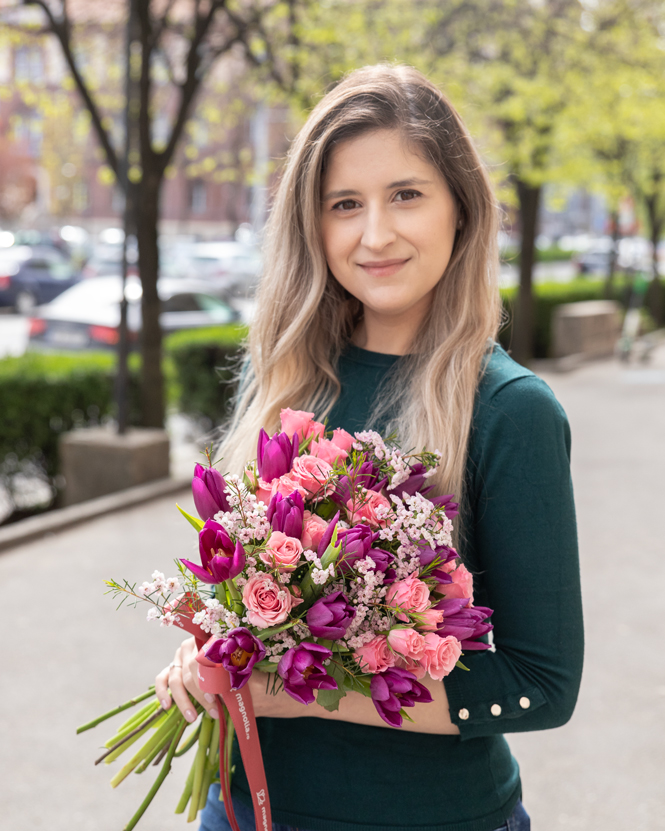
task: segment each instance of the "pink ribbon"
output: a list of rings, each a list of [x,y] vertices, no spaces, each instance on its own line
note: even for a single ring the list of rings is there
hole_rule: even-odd
[[[201,690],[216,697],[227,709],[236,732],[245,771],[251,792],[257,831],[271,831],[272,827],[270,804],[265,773],[252,699],[248,688],[233,690],[229,673],[225,668],[208,660],[205,656],[206,651],[217,638],[208,636],[191,620],[199,605],[191,595],[184,595],[173,607],[176,625],[195,637],[197,646],[198,678]],[[219,752],[220,784],[227,817],[233,831],[240,831],[234,814],[230,790],[230,775],[224,750],[226,737],[226,722],[220,706],[219,728],[220,732]]]

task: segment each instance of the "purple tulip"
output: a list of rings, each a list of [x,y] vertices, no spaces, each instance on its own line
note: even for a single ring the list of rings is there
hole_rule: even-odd
[[[333,495],[334,500],[346,506],[347,501],[352,498],[354,492],[360,487],[379,492],[385,487],[388,482],[387,476],[379,480],[380,473],[371,461],[365,461],[353,470],[351,477],[347,475],[340,477]]]
[[[443,637],[452,635],[461,642],[463,650],[482,650],[489,649],[491,644],[476,640],[493,629],[493,625],[485,622],[492,615],[492,610],[486,607],[469,607],[469,598],[456,598],[440,601],[434,608],[444,611],[444,619],[437,629],[437,634]]]
[[[394,555],[381,549],[372,549],[372,545],[378,538],[378,532],[373,532],[369,526],[361,523],[349,529],[340,529],[338,533],[338,541],[342,546],[342,552],[338,561],[339,567],[342,573],[347,573],[358,561],[368,556],[374,560],[377,571],[385,572],[394,559]]]
[[[332,541],[332,538],[340,516],[339,510],[334,516],[328,525],[321,539],[317,548],[317,554],[319,558],[322,558]]]
[[[411,472],[408,478],[394,489],[393,491],[398,497],[411,496],[418,492],[425,494],[432,489],[432,486],[422,488],[427,481],[425,474],[428,469],[424,464],[419,462],[414,464],[410,468]]]
[[[370,684],[371,697],[379,715],[389,726],[401,727],[403,720],[400,710],[404,707],[411,707],[420,702],[427,703],[433,700],[431,694],[423,684],[419,683],[411,672],[399,668],[393,667],[372,676]]]
[[[292,439],[285,433],[275,433],[271,439],[263,428],[260,432],[257,451],[257,464],[259,477],[268,483],[281,476],[291,471],[293,461],[297,457],[299,448],[299,439],[296,433]]]
[[[356,610],[340,590],[317,600],[307,613],[307,624],[314,637],[334,640],[344,637],[346,631],[356,614]]]
[[[213,520],[209,519],[204,525],[199,535],[199,548],[201,559],[201,566],[184,559],[181,560],[192,573],[205,583],[212,584],[217,584],[233,578],[242,572],[245,566],[246,558],[246,552],[239,541],[235,545],[224,528]]]
[[[433,562],[437,557],[440,561],[440,566],[447,563],[458,556],[456,550],[448,546],[440,546],[434,549],[425,543],[417,544],[420,549],[419,557],[421,566],[426,566]]]
[[[204,656],[214,663],[221,664],[230,673],[233,690],[240,689],[249,681],[254,665],[265,657],[266,651],[264,644],[247,629],[242,627],[230,630],[223,638],[216,640],[206,652]]]
[[[231,510],[225,491],[226,485],[225,480],[216,469],[196,464],[192,487],[193,496],[196,509],[201,519],[208,520],[221,510],[227,512]]]
[[[279,493],[272,497],[268,506],[266,516],[271,525],[273,531],[279,531],[290,537],[300,539],[303,531],[304,503],[300,492],[296,491],[287,497]]]
[[[332,690],[337,689],[337,682],[326,671],[322,661],[331,658],[332,654],[331,650],[317,644],[305,642],[288,650],[281,659],[278,665],[277,671],[284,683],[284,690],[297,701],[303,704],[310,704],[315,700],[313,689],[319,689]]]
[[[453,501],[454,494],[445,495],[437,497],[433,497],[430,501],[438,507],[443,507],[446,515],[450,519],[451,519],[459,514],[459,504]]]

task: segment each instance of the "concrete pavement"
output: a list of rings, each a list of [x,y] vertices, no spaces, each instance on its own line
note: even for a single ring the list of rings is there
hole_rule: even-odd
[[[543,374],[568,413],[573,430],[573,467],[578,512],[586,622],[587,656],[580,702],[571,722],[556,731],[508,736],[523,772],[525,802],[533,818],[533,831],[655,831],[665,828],[665,663],[662,656],[662,621],[665,608],[665,564],[662,528],[665,457],[665,351],[661,350],[650,367],[626,367],[611,361],[586,365],[569,374]],[[76,738],[74,727],[139,691],[169,659],[182,634],[144,623],[145,609],[115,611],[112,598],[103,596],[105,577],[146,580],[154,568],[167,572],[174,557],[192,555],[196,538],[169,497],[45,538],[0,555],[2,677],[0,705],[0,830],[119,831],[141,800],[152,774],[131,777],[115,793],[109,788],[110,768],[91,766],[98,747],[111,733],[103,726]],[[184,819],[172,814],[189,763],[179,764],[138,827],[144,831],[175,831],[186,827]],[[191,510],[190,496],[183,493],[182,506]]]

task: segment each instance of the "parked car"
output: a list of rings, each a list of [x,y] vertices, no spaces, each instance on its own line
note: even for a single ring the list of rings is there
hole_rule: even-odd
[[[234,241],[223,241],[219,242],[195,242],[187,252],[189,261],[188,276],[209,280],[225,289],[235,296],[249,295],[257,284],[262,268],[261,254],[257,248]]]
[[[122,282],[119,276],[88,278],[65,292],[53,302],[39,309],[29,322],[29,348],[62,349],[114,348],[119,339],[120,305],[122,294]],[[230,323],[238,319],[238,314],[228,303],[206,292],[205,282],[163,279],[159,281],[158,290],[162,305],[160,323],[164,332]],[[128,329],[130,344],[137,344],[141,326],[141,283],[135,278],[128,278],[125,295],[128,301]]]
[[[28,314],[38,305],[48,303],[80,280],[81,275],[58,249],[48,246],[13,246],[0,252],[0,306],[13,306],[20,314]]]
[[[579,275],[602,274],[607,274],[609,269],[610,259],[612,255],[612,251],[601,249],[591,249],[573,256],[572,261]]]

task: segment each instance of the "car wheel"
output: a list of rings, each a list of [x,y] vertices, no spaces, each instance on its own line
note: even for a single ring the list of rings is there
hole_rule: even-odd
[[[20,291],[16,297],[15,303],[16,309],[19,314],[26,315],[30,314],[34,309],[36,305],[36,300],[33,294],[28,291]]]

